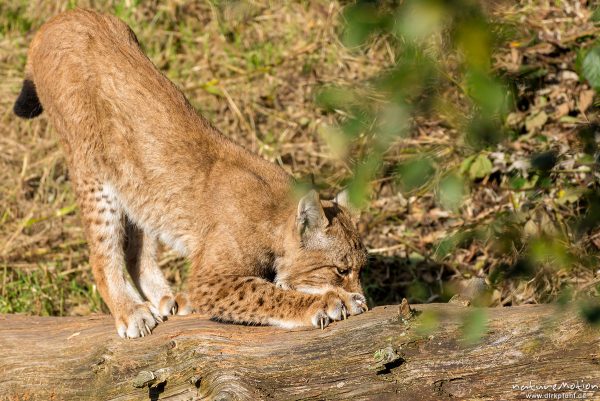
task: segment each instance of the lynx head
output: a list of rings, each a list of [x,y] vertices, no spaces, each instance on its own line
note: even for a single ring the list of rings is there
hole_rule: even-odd
[[[362,293],[360,281],[360,270],[367,262],[367,253],[352,219],[352,209],[348,202],[347,192],[343,191],[331,201],[321,201],[318,194],[313,190],[299,200],[293,223],[289,229],[285,256],[281,260],[277,267],[276,283],[279,287],[310,293],[323,293],[337,287],[353,293]]]

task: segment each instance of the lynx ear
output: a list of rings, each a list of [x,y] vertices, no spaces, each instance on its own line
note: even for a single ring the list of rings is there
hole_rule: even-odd
[[[360,214],[360,210],[355,207],[355,206],[351,204],[349,197],[349,192],[347,188],[345,188],[334,197],[333,202],[344,208],[349,211],[352,217],[358,217]]]
[[[350,208],[351,205],[349,199],[349,193],[348,188],[344,189],[340,192],[334,197],[333,202],[334,202],[341,206],[345,208]]]
[[[327,220],[320,201],[318,193],[314,190],[311,190],[308,194],[301,198],[298,204],[297,217],[297,223],[298,231],[301,235],[308,230],[320,227],[325,227],[327,223]]]

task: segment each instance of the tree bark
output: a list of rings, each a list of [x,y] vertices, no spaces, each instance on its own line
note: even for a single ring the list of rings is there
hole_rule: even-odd
[[[116,334],[111,317],[105,316],[50,318],[13,315],[0,315],[0,399],[15,400],[267,400],[420,400],[457,398],[477,400],[524,399],[527,394],[576,392],[564,387],[560,390],[520,388],[524,386],[570,384],[588,387],[588,399],[600,399],[600,372],[600,338],[597,328],[587,326],[572,309],[560,310],[550,305],[477,309],[448,304],[430,304],[415,307],[418,313],[410,315],[405,307],[385,306],[331,325],[324,330],[315,329],[289,331],[271,327],[254,327],[217,323],[195,315],[171,318],[157,327],[151,336],[134,340],[121,340]],[[478,341],[467,341],[464,335],[473,320],[474,313],[487,315],[487,328]]]

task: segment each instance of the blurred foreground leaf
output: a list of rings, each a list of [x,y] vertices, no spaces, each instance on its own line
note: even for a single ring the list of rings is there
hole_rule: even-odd
[[[464,180],[458,174],[450,174],[442,179],[439,185],[439,200],[443,207],[450,210],[455,211],[460,207],[466,194]]]
[[[470,345],[478,343],[486,333],[488,324],[487,319],[487,315],[485,309],[478,308],[474,308],[467,313],[464,318],[463,325],[461,328],[462,332],[462,338],[465,343]]]
[[[439,321],[440,317],[435,311],[431,310],[425,310],[420,315],[418,319],[418,325],[416,328],[416,332],[420,335],[429,335],[433,333],[437,329],[439,325]]]
[[[387,27],[391,21],[391,16],[381,12],[375,4],[367,3],[358,3],[346,8],[343,16],[346,22],[345,28],[343,32],[342,39],[343,43],[349,47],[355,47],[364,44],[371,35]]]
[[[434,175],[436,170],[430,158],[424,157],[420,157],[412,160],[404,164],[400,165],[398,169],[399,183],[404,192],[409,192],[426,184]]]
[[[581,67],[583,75],[594,89],[600,90],[600,46],[595,46],[588,51],[583,59]]]
[[[533,155],[531,159],[531,167],[535,169],[539,170],[543,172],[547,172],[551,170],[556,164],[558,160],[556,152],[552,151],[548,151],[550,152],[545,152]]]
[[[590,300],[582,305],[580,311],[585,320],[592,324],[596,325],[600,325],[600,305],[597,300],[593,302]]]

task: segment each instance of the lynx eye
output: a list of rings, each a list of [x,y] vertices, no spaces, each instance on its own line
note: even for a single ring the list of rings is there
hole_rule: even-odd
[[[336,267],[336,273],[341,276],[346,276],[350,273],[350,269],[338,267]]]

